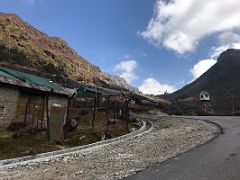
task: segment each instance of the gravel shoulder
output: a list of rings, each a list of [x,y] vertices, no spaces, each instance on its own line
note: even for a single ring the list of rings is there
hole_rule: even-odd
[[[143,115],[140,117],[150,119],[153,124],[153,129],[148,134],[128,140],[108,145],[101,148],[96,151],[80,153],[57,159],[46,162],[38,163],[22,167],[2,170],[0,172],[0,179],[87,179],[119,179],[136,173],[137,172],[157,163],[164,161],[180,153],[182,153],[207,142],[220,133],[219,128],[215,125],[199,120],[195,120],[171,117],[164,117],[153,115]]]

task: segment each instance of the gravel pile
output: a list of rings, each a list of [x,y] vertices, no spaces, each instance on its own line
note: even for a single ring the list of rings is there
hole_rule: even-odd
[[[193,120],[180,118],[155,116],[149,117],[149,115],[144,117],[151,118],[153,125],[153,129],[148,134],[126,141],[120,142],[110,145],[108,145],[96,151],[82,153],[60,158],[46,162],[32,164],[27,166],[1,170],[0,173],[0,179],[61,179],[118,179],[125,177],[156,163],[161,162],[180,153],[182,153],[199,145],[205,143],[214,137],[219,133],[219,129],[214,125],[198,120]]]

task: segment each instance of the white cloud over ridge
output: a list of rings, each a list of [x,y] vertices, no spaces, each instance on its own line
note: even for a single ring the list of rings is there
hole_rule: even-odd
[[[230,32],[240,28],[240,13],[239,9],[240,5],[240,1],[236,0],[210,0],[206,1],[192,0],[157,0],[155,7],[154,16],[150,21],[146,30],[140,33],[143,37],[156,46],[163,46],[167,48],[175,51],[180,54],[183,54],[194,50],[198,44],[200,40],[207,36],[214,34],[221,34],[226,32]],[[219,42],[223,46],[227,46],[223,43],[231,44],[233,42],[225,42]],[[232,44],[232,46],[236,47],[236,44]],[[231,37],[238,38],[233,36]]]
[[[220,54],[224,51],[231,48],[238,49],[240,49],[240,36],[239,32],[229,31],[228,31],[220,34],[218,38],[218,45],[217,47],[213,47],[210,53],[211,59],[217,59]]]
[[[239,36],[238,32],[230,31],[225,31],[227,32],[220,33],[218,37],[218,44],[217,46],[212,48],[209,55],[210,56],[209,59],[205,59],[198,61],[198,63],[194,65],[192,69],[190,69],[190,70],[192,77],[192,81],[196,80],[199,77],[217,62],[217,59],[222,52],[226,50],[231,48],[236,49],[240,49],[240,34]]]
[[[193,79],[191,80],[193,81],[197,79],[198,78],[209,69],[215,64],[216,64],[217,60],[211,59],[204,59],[206,60],[201,60],[195,65],[193,67],[190,71]]]
[[[239,36],[238,32],[230,31],[225,31],[227,32],[220,33],[218,37],[218,46],[212,48],[210,52],[210,56],[209,59],[205,59],[201,60],[196,64],[193,67],[190,71],[192,76],[192,81],[196,80],[199,77],[210,68],[217,62],[217,59],[222,52],[228,49],[232,48],[236,49],[240,49],[240,34]]]
[[[138,64],[137,63],[135,60],[125,60],[123,61],[122,61],[115,66],[115,70],[121,72],[120,77],[124,78],[126,81],[126,82],[130,84],[133,81],[139,78],[137,76],[134,72],[134,71],[137,67]]]
[[[143,82],[138,88],[142,93],[146,94],[150,94],[157,95],[162,94],[167,90],[168,93],[172,93],[172,92],[176,91],[175,87],[167,84],[162,84],[155,79],[153,78],[147,78],[149,79],[145,79]]]

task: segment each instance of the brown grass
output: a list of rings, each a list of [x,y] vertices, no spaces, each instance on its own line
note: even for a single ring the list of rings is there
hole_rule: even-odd
[[[74,131],[67,133],[66,142],[65,140],[64,146],[60,146],[54,143],[47,140],[46,132],[38,132],[37,134],[27,137],[11,138],[12,132],[6,130],[1,132],[0,133],[0,160],[18,157],[29,155],[35,155],[41,153],[48,152],[61,149],[93,143],[101,140],[105,135],[105,139],[117,137],[128,133],[131,128],[138,128],[138,126],[133,123],[129,123],[129,127],[130,128],[126,129],[126,123],[124,120],[120,120],[115,123],[109,123],[109,133],[107,133],[105,114],[99,112],[96,116],[95,126],[93,128],[91,124],[92,117],[90,114],[88,115],[81,116],[81,119],[78,120],[78,126]]]

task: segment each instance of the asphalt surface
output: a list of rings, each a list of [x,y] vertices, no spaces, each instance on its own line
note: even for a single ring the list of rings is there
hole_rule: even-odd
[[[218,137],[206,144],[162,163],[155,165],[144,170],[140,172],[135,175],[125,178],[127,180],[240,180],[240,117],[194,117],[192,118],[203,119],[208,120],[216,123],[223,127],[224,133],[218,136]]]

